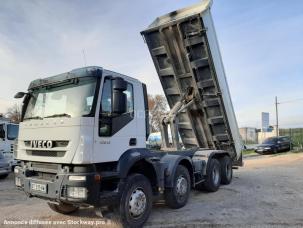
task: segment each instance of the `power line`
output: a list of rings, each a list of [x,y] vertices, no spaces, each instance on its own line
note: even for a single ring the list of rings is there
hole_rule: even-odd
[[[303,101],[303,98],[299,98],[285,101],[281,102],[278,102],[278,99],[276,95],[275,99],[275,103],[276,119],[276,135],[279,136],[279,122],[278,109],[278,105],[283,104],[296,102],[301,101]]]
[[[280,104],[291,103],[299,101],[303,101],[303,98],[299,98],[297,99],[288,100],[280,102],[278,103]]]

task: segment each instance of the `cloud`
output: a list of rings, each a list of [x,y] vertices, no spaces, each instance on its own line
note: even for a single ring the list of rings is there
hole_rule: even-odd
[[[197,0],[182,0],[178,1],[164,0],[144,1],[140,0],[126,1],[93,1],[86,2],[77,0],[73,1],[23,1],[11,0],[1,2],[0,17],[0,76],[3,87],[0,91],[0,97],[5,99],[6,104],[14,102],[13,95],[18,91],[25,91],[30,81],[36,78],[50,76],[84,66],[82,50],[85,50],[87,65],[97,65],[135,77],[147,84],[148,91],[154,94],[163,92],[146,45],[139,33],[145,28],[158,16],[174,10],[197,2]],[[293,99],[301,96],[301,86],[303,82],[302,72],[303,46],[301,39],[303,29],[302,2],[293,0],[291,5],[284,1],[227,1],[219,0],[214,2],[212,10],[232,97],[240,126],[259,126],[261,111],[270,111],[272,119],[274,115],[274,107],[273,102],[276,95],[282,100]],[[285,121],[285,125],[300,123],[303,110],[299,105],[290,106],[285,112],[281,104],[281,122]],[[6,105],[0,102],[0,112]],[[296,114],[291,115],[288,110]]]

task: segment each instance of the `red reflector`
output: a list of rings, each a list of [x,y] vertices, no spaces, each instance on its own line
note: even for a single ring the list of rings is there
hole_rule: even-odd
[[[101,176],[98,174],[96,174],[94,179],[95,179],[96,182],[99,182],[101,180]]]

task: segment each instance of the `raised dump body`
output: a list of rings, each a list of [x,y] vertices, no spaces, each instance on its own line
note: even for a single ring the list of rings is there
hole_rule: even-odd
[[[195,147],[225,150],[233,152],[235,158],[239,158],[242,150],[242,142],[240,138],[229,90],[225,75],[224,69],[215,31],[210,11],[211,1],[206,0],[199,4],[191,7],[172,12],[156,19],[147,29],[142,32],[149,49],[168,102],[171,109],[181,99],[182,95],[186,93],[189,87],[193,87],[195,96],[194,104],[190,106],[179,114],[178,119],[178,129],[185,148],[191,148]]]

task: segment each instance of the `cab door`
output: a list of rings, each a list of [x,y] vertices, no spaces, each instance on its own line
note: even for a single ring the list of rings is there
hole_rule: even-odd
[[[95,129],[95,141],[93,159],[94,161],[99,162],[116,161],[121,157],[122,153],[131,148],[136,147],[137,127],[134,112],[135,105],[134,88],[134,83],[127,79],[123,79],[126,83],[125,89],[123,93],[126,100],[125,106],[125,111],[122,113],[116,113],[114,109],[114,92],[115,94],[114,81],[119,77],[107,76],[103,79],[101,92],[101,96],[99,100],[99,112],[97,108],[98,114],[96,118]]]

